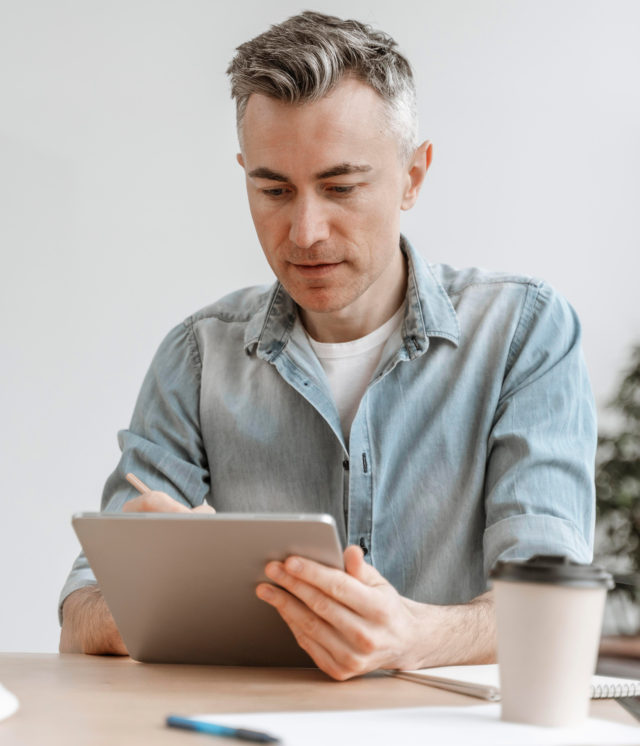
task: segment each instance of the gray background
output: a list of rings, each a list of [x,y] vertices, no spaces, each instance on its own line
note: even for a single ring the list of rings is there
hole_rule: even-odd
[[[127,426],[137,391],[153,352],[166,332],[190,313],[235,287],[272,281],[252,228],[236,151],[233,109],[224,72],[235,46],[308,5],[240,0],[220,6],[212,1],[0,1],[0,302],[2,306],[0,489],[0,650],[54,651],[57,646],[56,596],[79,546],[69,524],[73,511],[97,509],[104,480],[118,458],[116,430]],[[612,395],[632,342],[638,342],[640,314],[636,288],[640,257],[640,2],[566,0],[507,2],[477,0],[318,2],[312,8],[365,20],[391,33],[415,66],[419,93],[422,136],[434,142],[434,161],[418,205],[405,218],[404,231],[429,260],[523,272],[546,278],[573,302],[583,321],[585,350],[600,410]]]

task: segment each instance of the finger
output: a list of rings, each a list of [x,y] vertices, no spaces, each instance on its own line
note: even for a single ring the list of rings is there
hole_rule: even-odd
[[[336,648],[340,646],[344,647],[344,640],[338,639],[338,633],[301,601],[282,589],[267,583],[260,583],[256,589],[256,596],[275,608],[288,625],[297,625],[299,629],[303,630],[308,637],[322,643],[326,647]]]
[[[191,512],[196,513],[215,514],[216,512],[213,507],[206,503],[202,503],[202,504],[193,508]]]
[[[165,493],[157,491],[151,491],[127,501],[123,506],[123,512],[150,512],[173,513],[179,513],[190,512],[189,508],[183,504],[175,500]]]
[[[268,563],[267,568],[271,568],[274,573],[279,574],[278,565],[292,578],[320,590],[327,596],[337,601],[360,616],[369,617],[377,617],[379,610],[379,599],[372,594],[370,584],[364,584],[360,580],[341,570],[331,568],[316,562],[296,556],[291,556],[283,563]],[[387,583],[375,570],[371,568],[382,585]],[[284,586],[280,578],[272,576],[267,572],[268,577]],[[294,589],[286,585],[287,589],[298,595]],[[300,586],[300,590],[304,590],[304,586]]]
[[[364,554],[361,548],[356,545],[350,545],[345,550],[343,555],[346,572],[359,580],[363,583],[370,586],[379,586],[388,584],[388,582],[375,568],[364,560]]]
[[[318,668],[336,680],[343,681],[363,672],[364,671],[352,671],[348,669],[339,661],[328,650],[315,640],[311,638],[295,623],[289,623],[290,628],[298,644],[312,659]]]
[[[256,595],[262,600],[274,607],[293,632],[298,642],[309,654],[320,668],[335,678],[343,679],[371,669],[364,667],[364,661],[357,652],[353,650],[337,630],[316,615],[305,605],[285,591],[266,583],[257,585]]]
[[[291,604],[287,605],[287,599],[297,599],[302,602],[305,614],[300,613],[300,618],[310,623],[310,618],[306,614],[307,609],[311,611],[314,619],[319,618],[328,624],[331,629],[335,630],[340,639],[346,642],[348,647],[343,651],[343,655],[347,655],[349,650],[362,655],[370,655],[376,648],[375,625],[388,622],[388,599],[378,592],[363,586],[370,593],[375,594],[377,603],[370,608],[374,609],[368,617],[355,611],[313,586],[289,575],[284,569],[282,563],[272,562],[265,569],[267,576],[288,591],[282,600],[282,608],[296,608]],[[336,649],[336,645],[330,638],[320,640],[324,646],[332,650]],[[357,582],[342,573],[351,582]],[[318,635],[313,635],[318,639]]]

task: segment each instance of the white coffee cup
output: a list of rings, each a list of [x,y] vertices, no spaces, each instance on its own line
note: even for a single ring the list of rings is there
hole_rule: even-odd
[[[498,562],[491,573],[495,599],[501,698],[501,716],[503,720],[547,726],[572,726],[582,723],[588,715],[591,680],[595,670],[606,594],[613,585],[612,576],[597,566],[574,563],[565,557],[539,555],[525,561]]]

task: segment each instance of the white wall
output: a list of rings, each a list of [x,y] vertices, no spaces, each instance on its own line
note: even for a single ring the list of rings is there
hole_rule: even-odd
[[[216,2],[141,0],[0,0],[0,303],[2,308],[0,485],[3,510],[0,522],[0,650],[54,651],[57,645],[56,597],[78,547],[68,521],[73,511],[98,508],[103,481],[117,460],[116,430],[126,427],[140,382],[155,348],[168,329],[192,311],[237,286],[270,281],[245,205],[242,173],[236,163],[233,112],[224,72],[235,46],[308,5],[240,0],[220,7]],[[631,343],[640,341],[636,284],[640,262],[640,2],[448,0],[397,1],[317,0],[313,8],[370,22],[394,35],[416,68],[423,135],[435,143],[434,162],[419,204],[406,219],[405,232],[430,260],[520,271],[547,278],[573,302],[584,323],[584,344],[599,405],[609,399]]]

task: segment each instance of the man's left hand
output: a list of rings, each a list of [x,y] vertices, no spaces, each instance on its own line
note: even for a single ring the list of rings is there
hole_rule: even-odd
[[[425,610],[433,610],[433,616],[438,617],[438,607],[430,607],[402,597],[376,569],[366,563],[358,546],[348,546],[344,553],[345,572],[294,555],[283,562],[269,562],[264,572],[278,587],[265,583],[259,584],[256,590],[258,597],[275,607],[292,631],[298,643],[310,656],[319,668],[335,679],[342,680],[380,668],[418,668],[418,638],[425,635]]]

